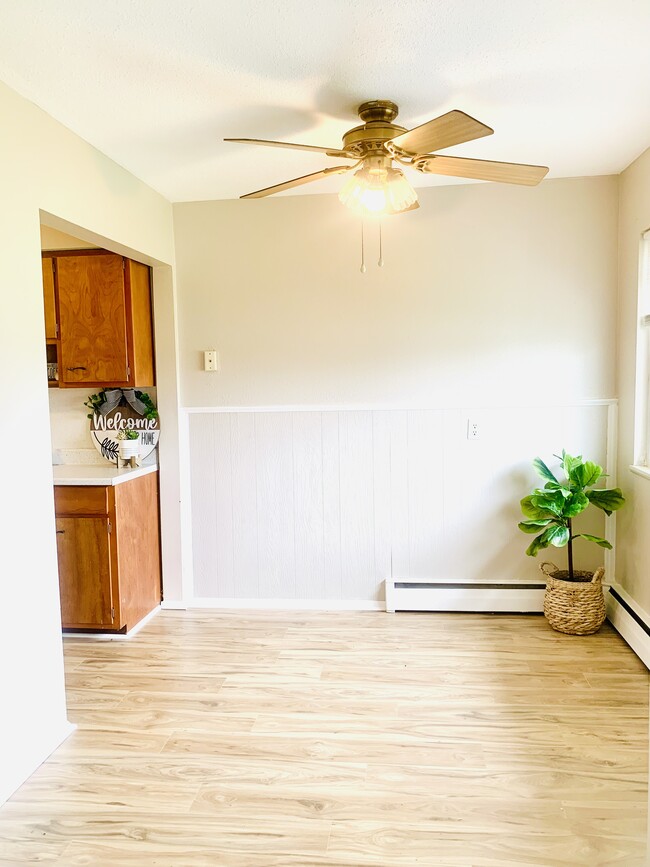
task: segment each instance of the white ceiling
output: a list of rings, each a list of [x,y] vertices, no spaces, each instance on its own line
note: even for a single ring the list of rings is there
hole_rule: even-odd
[[[223,143],[223,137],[259,137],[339,147],[342,132],[358,123],[354,110],[363,99],[388,98],[400,104],[399,122],[408,128],[456,107],[495,128],[495,135],[448,150],[459,155],[550,165],[550,177],[618,173],[650,144],[650,2],[646,0],[314,0],[60,0],[0,0],[0,78],[173,201],[231,198],[336,163],[324,155]],[[336,177],[297,190],[293,194],[333,191],[342,184]],[[410,173],[414,186],[435,185],[446,180]]]

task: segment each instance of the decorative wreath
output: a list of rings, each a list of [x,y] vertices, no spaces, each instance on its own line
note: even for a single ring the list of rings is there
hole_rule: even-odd
[[[123,399],[137,412],[146,419],[151,420],[158,418],[158,411],[150,397],[147,393],[134,389],[117,389],[103,390],[96,394],[89,395],[84,405],[92,411],[87,416],[90,420],[96,412],[102,415],[106,415],[120,404]]]

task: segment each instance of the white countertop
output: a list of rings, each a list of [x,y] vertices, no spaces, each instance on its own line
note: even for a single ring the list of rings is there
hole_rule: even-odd
[[[107,464],[103,465],[87,464],[62,464],[53,466],[53,479],[54,485],[84,486],[113,486],[148,474],[157,471],[157,465],[153,464],[132,468],[117,469]]]

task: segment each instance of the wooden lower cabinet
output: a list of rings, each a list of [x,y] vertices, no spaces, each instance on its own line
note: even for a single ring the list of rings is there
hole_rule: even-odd
[[[113,486],[55,486],[55,508],[62,624],[63,628],[126,633],[161,602],[161,587],[158,491],[158,473],[154,472]]]
[[[89,627],[105,626],[113,629],[114,619],[113,592],[112,594],[109,521],[107,517],[70,517],[56,519],[56,525],[62,625],[66,626]]]

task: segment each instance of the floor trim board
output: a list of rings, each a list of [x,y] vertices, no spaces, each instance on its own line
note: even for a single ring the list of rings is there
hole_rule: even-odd
[[[359,599],[268,599],[246,598],[195,598],[187,603],[188,609],[236,609],[259,610],[298,610],[321,611],[383,611],[385,607],[384,602]]]
[[[140,630],[158,614],[162,606],[159,605],[146,615],[127,632],[123,633],[91,632],[63,632],[63,639],[77,639],[88,640],[86,639],[109,641],[127,641],[134,637]]]

